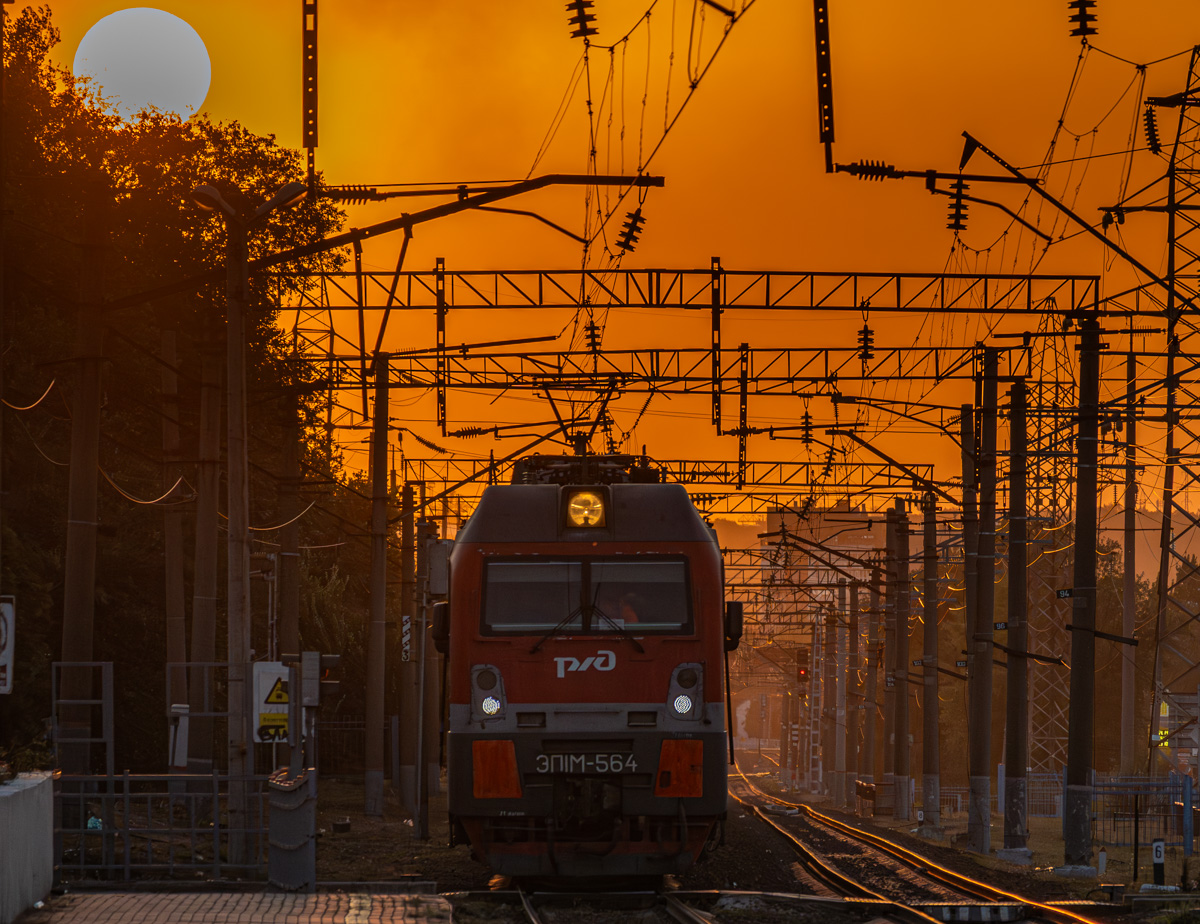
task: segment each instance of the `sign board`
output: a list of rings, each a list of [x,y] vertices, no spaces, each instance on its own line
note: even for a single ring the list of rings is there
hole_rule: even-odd
[[[260,743],[286,742],[288,735],[289,702],[288,669],[282,662],[257,662],[253,664],[254,716],[254,741]]]
[[[10,694],[12,690],[12,681],[14,669],[15,631],[15,598],[11,596],[0,597],[0,694]]]
[[[995,630],[1007,630],[1008,626],[1007,621],[998,621],[993,624]]]
[[[1056,595],[1058,599],[1067,599],[1073,597],[1073,588],[1065,588],[1056,590]]]
[[[918,667],[923,666],[923,659],[913,659],[912,662],[912,666]]]
[[[1154,839],[1152,842],[1152,862],[1156,865],[1160,865],[1165,863],[1165,841],[1162,839]]]
[[[959,668],[963,668],[967,667],[967,660],[955,660],[955,666]]]

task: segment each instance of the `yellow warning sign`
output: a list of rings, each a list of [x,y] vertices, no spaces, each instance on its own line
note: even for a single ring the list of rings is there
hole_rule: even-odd
[[[264,704],[277,704],[286,705],[289,701],[287,687],[283,677],[278,677],[271,688],[264,700]]]

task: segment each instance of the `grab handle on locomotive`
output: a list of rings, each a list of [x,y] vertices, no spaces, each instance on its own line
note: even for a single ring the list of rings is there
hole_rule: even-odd
[[[730,600],[725,602],[725,651],[736,651],[743,633],[743,602]]]

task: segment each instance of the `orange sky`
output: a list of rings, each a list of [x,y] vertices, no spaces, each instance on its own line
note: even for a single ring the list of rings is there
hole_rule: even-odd
[[[811,5],[797,0],[758,0],[738,24],[649,170],[666,177],[666,188],[649,192],[643,241],[624,266],[704,267],[717,254],[728,268],[1028,272],[1032,247],[1000,234],[1008,218],[975,205],[964,241],[985,253],[952,262],[945,198],[928,196],[919,180],[873,184],[825,174],[817,130]],[[571,39],[562,3],[376,0],[345,4],[325,1],[320,12],[320,145],[316,158],[329,183],[372,183],[524,178],[583,50],[581,40]],[[1020,0],[1003,4],[832,0],[831,15],[838,162],[875,158],[908,169],[956,169],[965,128],[1017,165],[1040,162],[1059,119],[1081,44],[1069,35],[1067,0]],[[299,144],[299,0],[163,0],[158,5],[195,26],[213,57],[213,84],[204,108],[219,120],[235,119],[290,146]],[[474,213],[418,227],[405,267],[426,270],[442,255],[450,268],[573,267],[581,261],[577,244],[528,219]],[[1118,101],[1135,68],[1093,51],[1065,118],[1057,156],[1123,150],[1141,110],[1134,90]],[[1100,3],[1096,47],[1133,62],[1147,62],[1186,50],[1199,39],[1192,2]],[[644,150],[658,143],[666,109],[663,91],[672,48],[671,112],[684,96],[692,2],[660,0],[651,17]],[[619,77],[612,126],[602,119],[600,171],[636,166],[647,64],[644,28],[611,59]],[[667,417],[648,416],[636,435],[655,455],[679,457],[677,433],[697,456],[736,456],[736,441],[713,435],[705,403],[675,400]],[[725,345],[850,345],[859,320],[834,325],[824,316],[803,323],[731,319]],[[707,345],[707,319],[616,313],[606,343]],[[1091,162],[1082,186],[1079,171],[1058,170],[1047,186],[1090,218],[1116,197],[1122,158]],[[587,172],[587,133],[581,92],[537,172]],[[56,57],[68,66],[81,36],[97,19],[126,5],[106,0],[58,0],[52,6],[63,40]],[[1041,272],[1100,273],[1102,248],[1082,238],[1054,247],[1039,268]],[[549,190],[506,205],[536,209],[577,231],[583,222],[580,190]],[[598,43],[614,41],[633,25],[650,0],[596,0]],[[1122,232],[1146,264],[1162,267],[1162,227],[1152,219],[1132,219]],[[548,417],[540,407],[506,400],[486,409],[452,397],[465,422]],[[911,461],[933,457],[949,474],[957,463],[950,445],[898,436],[888,450]],[[1187,56],[1148,68],[1144,94],[1167,94],[1181,89]],[[433,439],[428,399],[393,407],[393,416]],[[752,411],[760,425],[787,421],[802,412],[795,401],[762,401]],[[879,342],[911,342],[921,318],[877,322]],[[400,240],[395,234],[367,248],[367,267],[391,269]],[[362,226],[414,208],[388,203],[353,210],[350,224]],[[763,441],[752,443],[752,459],[803,458],[796,445]],[[928,328],[921,336],[972,342],[974,327],[962,321]],[[1144,154],[1134,161],[1134,186],[1162,172],[1163,162]],[[592,49],[593,94],[599,97],[609,65],[608,51]],[[707,58],[724,18],[707,8],[702,47]],[[1014,190],[975,186],[972,193],[1018,206]],[[450,341],[475,339],[487,324],[467,330],[452,315]],[[627,425],[643,399],[632,395],[618,404]],[[524,335],[558,332],[562,319],[549,319]],[[431,342],[427,329],[404,332],[407,345]],[[968,169],[994,171],[980,154]],[[1128,277],[1117,272],[1105,286],[1124,287]],[[478,440],[461,448],[487,454]]]

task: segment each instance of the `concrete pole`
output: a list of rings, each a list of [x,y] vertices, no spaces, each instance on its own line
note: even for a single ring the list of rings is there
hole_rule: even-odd
[[[1024,379],[1013,383],[1010,395],[1009,585],[1007,618],[1009,654],[1007,660],[1005,775],[1004,798],[1004,849],[1006,858],[1028,861],[1027,787],[1028,739],[1028,659],[1013,653],[1028,651],[1027,529],[1027,394]]]
[[[974,422],[975,413],[973,405],[965,404],[961,406],[960,427],[961,459],[963,488],[962,495],[963,572],[964,600],[964,646],[967,653],[968,678],[974,674],[974,651],[973,642],[977,617],[977,602],[978,542],[979,528],[977,506],[977,457],[978,453]],[[968,685],[966,724],[968,743],[975,733]]]
[[[891,509],[886,512],[886,577],[883,620],[884,626],[884,673],[885,677],[883,723],[883,772],[882,781],[885,788],[894,786],[896,739],[896,688],[895,665],[896,637],[897,564],[899,555],[897,549],[897,510]]]
[[[168,676],[168,697],[170,705],[187,703],[187,678],[182,663],[187,661],[186,612],[183,542],[183,509],[179,501],[180,491],[175,489],[163,509],[163,525],[165,580],[164,612],[165,618],[166,658],[171,667]],[[180,454],[177,332],[164,324],[161,334],[163,430],[164,487],[171,489],[178,477]],[[180,718],[174,735],[169,728],[169,772],[182,772],[187,770],[187,750],[188,722],[185,716]]]
[[[216,662],[216,615],[218,592],[218,510],[220,486],[221,402],[221,364],[214,345],[207,342],[202,349],[196,501],[190,661],[200,663]],[[209,775],[213,772],[214,742],[212,718],[195,715],[213,707],[211,700],[214,694],[211,674],[207,668],[192,668],[189,674],[189,704],[188,769],[191,774]]]
[[[926,834],[936,834],[940,828],[940,736],[938,608],[939,585],[938,580],[937,525],[935,495],[931,491],[924,493],[922,506],[923,520],[923,652],[922,656],[923,700],[922,801]]]
[[[836,681],[835,687],[834,770],[832,792],[834,806],[843,806],[846,800],[847,659],[848,646],[846,605],[847,601],[845,578],[839,578],[837,592],[837,610],[834,614],[836,638],[836,652],[835,659]]]
[[[908,683],[910,644],[911,581],[909,576],[910,536],[908,519],[903,499],[897,499],[895,507],[897,514],[896,544],[897,558],[896,566],[895,651],[895,747],[894,780],[895,786],[894,819],[908,821],[911,817],[910,785],[911,781],[910,702],[911,696]]]
[[[1136,626],[1137,581],[1136,574],[1137,487],[1136,394],[1136,355],[1131,352],[1127,358],[1126,472],[1124,499],[1123,585],[1122,635],[1127,638],[1133,637]],[[1130,645],[1121,645],[1122,670],[1121,691],[1121,738],[1120,767],[1123,774],[1135,773],[1135,649]]]
[[[836,741],[839,731],[837,722],[837,638],[836,615],[828,605],[824,613],[821,661],[821,718],[820,741],[823,791],[832,795],[836,776]]]
[[[845,806],[852,808],[856,803],[856,782],[859,777],[859,731],[862,725],[863,699],[863,682],[859,640],[859,583],[850,583],[849,591],[848,628],[848,677],[851,688],[847,706],[845,743],[846,761]]]
[[[428,618],[429,546],[436,538],[436,525],[430,520],[422,516],[417,525],[417,618],[416,625],[418,636],[418,687],[420,692],[417,714],[417,735],[416,788],[418,803],[415,828],[417,837],[423,841],[430,837],[428,812],[430,792],[436,791],[436,783],[430,784],[429,764],[436,759],[436,747],[429,746],[433,735],[430,718],[436,715],[436,695],[430,696],[432,672],[427,654],[432,648],[428,638]]]
[[[878,763],[884,749],[877,745],[879,704],[878,683],[882,650],[880,631],[882,599],[881,595],[882,571],[877,567],[872,569],[869,600],[866,687],[864,709],[863,738],[864,749],[860,765],[860,778],[865,782],[874,782],[882,777],[882,766]]]
[[[785,684],[781,699],[780,722],[780,740],[779,779],[781,784],[786,788],[789,777],[789,770],[792,758],[790,747],[790,715],[792,707],[792,701],[798,697],[788,689],[789,684]]]
[[[232,216],[226,216],[227,260],[227,499],[228,503],[227,592],[228,731],[227,738],[229,793],[230,863],[240,866],[250,862],[248,790],[246,780],[254,770],[248,725],[248,690],[247,675],[251,644],[249,562],[249,483],[247,441],[245,351],[245,312],[249,295],[247,226]]]
[[[71,439],[65,557],[64,562],[62,662],[90,662],[93,658],[97,517],[97,490],[104,351],[102,313],[91,301],[99,290],[95,280],[102,269],[100,251],[103,231],[96,220],[88,225],[80,273],[81,292],[76,333],[77,370],[72,401]],[[65,706],[60,715],[60,757],[64,773],[90,773],[90,745],[70,743],[71,739],[92,737],[90,707]],[[59,696],[65,700],[91,699],[91,672],[89,668],[64,669]]]
[[[969,779],[968,844],[971,849],[983,854],[990,853],[990,802],[993,663],[994,577],[996,537],[996,448],[998,351],[994,348],[984,348],[983,357],[979,444],[979,525],[976,576],[976,616],[969,648],[975,658],[969,666],[968,694],[969,724]]]
[[[1091,808],[1093,756],[1095,664],[1096,567],[1099,370],[1099,324],[1092,315],[1081,322],[1080,391],[1077,456],[1078,463],[1073,596],[1071,622],[1071,666],[1067,756],[1067,787],[1064,811],[1065,866],[1089,866],[1091,861]]]
[[[277,578],[279,617],[279,652],[300,653],[299,625],[300,587],[299,519],[300,513],[299,494],[302,477],[300,463],[301,435],[297,409],[292,396],[284,396],[282,409],[283,453],[283,475],[279,483],[279,506],[285,524],[280,531],[280,546]]]
[[[414,618],[415,608],[415,493],[413,484],[405,482],[402,495],[401,543],[401,662],[399,666],[400,678],[400,771],[401,801],[415,819],[417,812],[417,797],[416,788],[418,683],[419,677]]]
[[[369,622],[366,655],[364,815],[382,817],[384,812],[384,707],[385,685],[387,515],[388,484],[387,453],[389,410],[389,361],[387,355],[375,356],[374,372],[376,381],[371,442],[370,471],[372,494]]]

